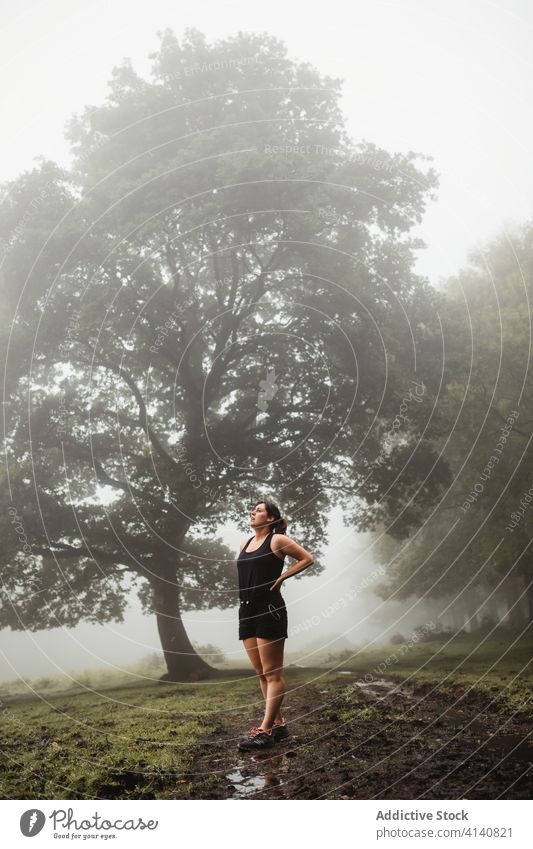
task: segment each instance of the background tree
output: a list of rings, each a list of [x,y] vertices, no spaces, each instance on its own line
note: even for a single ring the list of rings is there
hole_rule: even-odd
[[[315,554],[325,540],[324,515],[340,499],[351,522],[370,525],[383,512],[404,514],[395,531],[402,535],[420,519],[415,496],[419,479],[427,503],[437,496],[446,472],[423,435],[423,421],[439,373],[434,293],[413,271],[415,252],[423,244],[409,235],[438,182],[432,169],[422,170],[417,153],[391,154],[369,143],[354,144],[346,134],[339,105],[340,83],[288,58],[284,44],[269,36],[241,34],[210,45],[199,31],[187,30],[181,44],[169,30],[162,34],[149,81],[138,76],[128,60],[114,69],[107,101],[71,118],[67,134],[75,158],[69,171],[45,160],[4,187],[0,221],[6,253],[0,286],[11,311],[4,323],[7,474],[2,483],[3,506],[15,505],[29,546],[24,550],[6,512],[3,522],[10,541],[2,553],[3,588],[0,625],[24,629],[76,623],[80,618],[121,619],[131,585],[136,585],[145,609],[155,611],[170,679],[207,674],[208,667],[196,653],[181,624],[182,609],[230,605],[236,601],[234,557],[212,534],[226,520],[244,524],[250,503],[272,494],[280,501],[293,533]],[[413,379],[428,389],[398,430],[392,426]],[[39,595],[29,600],[25,591],[31,578]]]
[[[402,598],[411,595],[446,598],[459,615],[451,618],[476,624],[486,615],[518,626],[533,619],[531,560],[531,515],[528,504],[533,503],[532,474],[533,395],[530,388],[531,318],[529,306],[533,295],[533,227],[529,222],[510,236],[504,234],[470,253],[468,266],[444,284],[446,300],[442,312],[446,343],[446,376],[438,404],[439,433],[433,435],[433,444],[449,465],[454,479],[436,510],[426,510],[426,521],[399,551],[393,552],[389,543],[382,546],[382,554],[393,560],[384,594]]]

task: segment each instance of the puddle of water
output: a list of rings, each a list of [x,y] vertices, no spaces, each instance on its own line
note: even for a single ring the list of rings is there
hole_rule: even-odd
[[[272,756],[265,752],[251,755],[249,760],[240,759],[232,771],[226,774],[226,778],[234,787],[234,795],[238,797],[248,796],[266,787],[277,786],[283,783],[281,779],[290,769],[290,761],[283,755]]]
[[[358,688],[366,695],[375,698],[379,697],[383,698],[385,693],[387,693],[396,686],[395,682],[383,679],[377,679],[372,681],[358,680],[353,682],[353,686]]]
[[[396,686],[394,681],[375,678],[375,679],[368,681],[361,679],[354,682],[354,686],[357,686],[363,689],[384,689],[389,690]],[[356,672],[348,670],[338,670],[336,674],[338,675],[357,676]]]
[[[240,769],[237,769],[232,772],[227,774],[226,777],[230,783],[234,786],[236,796],[245,796],[262,789],[265,785],[265,780],[263,776],[245,776]]]

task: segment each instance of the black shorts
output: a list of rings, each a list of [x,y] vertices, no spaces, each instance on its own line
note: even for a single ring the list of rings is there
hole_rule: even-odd
[[[267,639],[287,639],[287,613],[284,601],[280,594],[272,593],[272,598],[253,599],[248,602],[241,602],[239,609],[239,639],[242,640],[251,637],[259,637]]]

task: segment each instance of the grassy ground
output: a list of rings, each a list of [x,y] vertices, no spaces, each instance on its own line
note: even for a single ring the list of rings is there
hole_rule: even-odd
[[[222,712],[228,716],[241,710],[250,699],[250,678],[244,678],[218,682],[174,685],[153,684],[64,697],[55,696],[46,701],[11,703],[0,711],[1,732],[4,743],[3,770],[0,774],[0,792],[4,798],[175,798],[177,792],[186,799],[194,796],[201,782],[189,777],[197,747],[215,730],[217,716]],[[299,673],[303,681],[307,673]]]
[[[271,751],[268,764],[236,752],[235,741],[249,726],[260,722],[263,705],[253,671],[226,671],[220,680],[178,685],[150,683],[22,700],[4,695],[0,707],[0,732],[4,741],[0,775],[0,795],[5,798],[255,798],[417,798],[434,786],[428,798],[466,798],[465,791],[486,799],[502,795],[521,799],[530,790],[527,712],[531,694],[531,644],[523,638],[510,649],[508,640],[486,640],[478,636],[457,638],[447,645],[435,642],[388,647],[329,664],[330,669],[288,667],[284,711],[293,734],[289,744]],[[469,792],[477,768],[479,781]]]
[[[531,634],[502,634],[495,639],[488,632],[471,634],[451,635],[444,640],[401,644],[369,651],[362,651],[347,659],[344,652],[337,662],[328,664],[330,669],[353,671],[362,677],[400,678],[418,684],[422,682],[437,682],[441,686],[448,684],[460,684],[474,686],[478,689],[492,690],[511,703],[527,703],[533,684],[533,645]]]

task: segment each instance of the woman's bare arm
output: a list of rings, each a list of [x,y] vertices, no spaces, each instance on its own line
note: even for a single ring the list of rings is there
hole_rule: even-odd
[[[279,552],[295,559],[297,562],[283,572],[279,580],[283,580],[296,574],[304,569],[309,567],[314,561],[313,556],[303,547],[290,538],[283,534],[274,534],[271,541],[271,547],[273,552]]]

